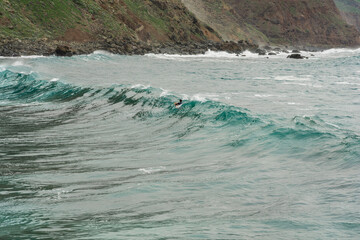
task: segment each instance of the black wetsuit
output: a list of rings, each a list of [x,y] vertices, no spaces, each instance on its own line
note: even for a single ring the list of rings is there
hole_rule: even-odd
[[[180,99],[178,103],[175,103],[175,106],[178,106],[182,104],[182,100]]]

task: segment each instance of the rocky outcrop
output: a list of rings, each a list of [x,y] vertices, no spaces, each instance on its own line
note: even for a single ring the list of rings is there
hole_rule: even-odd
[[[71,49],[72,48],[67,45],[58,45],[56,49],[55,50],[55,55],[58,56],[73,56],[75,52],[75,51]]]
[[[292,54],[287,56],[287,58],[298,59],[304,59],[305,57],[298,53],[294,53]]]

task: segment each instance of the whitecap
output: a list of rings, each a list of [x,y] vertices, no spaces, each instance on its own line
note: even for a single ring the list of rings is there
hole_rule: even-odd
[[[184,61],[188,59],[221,59],[225,60],[227,59],[231,60],[238,59],[251,58],[249,59],[258,58],[285,58],[283,57],[288,55],[284,53],[279,53],[276,55],[260,55],[256,53],[251,52],[247,50],[242,53],[238,54],[234,53],[229,53],[225,51],[215,51],[209,50],[202,54],[185,55],[177,54],[155,54],[153,53],[145,54],[145,56],[157,58],[161,59],[172,60]]]
[[[28,59],[43,58],[47,57],[49,56],[35,55],[25,55],[23,56],[0,56],[0,59],[22,59],[20,58],[24,59]]]
[[[44,58],[48,56],[38,55],[30,55],[26,56],[21,56],[21,58],[29,59]]]
[[[286,76],[275,76],[275,80],[284,81],[311,81],[312,79],[312,75],[303,75],[299,76],[287,75],[288,76],[284,75]]]
[[[23,66],[26,65],[22,62],[24,61],[15,61],[15,62],[10,65],[13,66]]]
[[[208,93],[197,93],[199,94],[195,94],[189,98],[191,99],[190,100],[198,101],[201,102],[205,102],[209,100],[209,99],[214,101],[218,101],[220,96],[218,94]]]
[[[150,174],[162,171],[166,169],[165,167],[161,166],[156,168],[151,167],[147,168],[141,168],[137,170],[145,174]]]
[[[352,49],[354,48],[334,48],[326,50],[325,50],[320,53],[324,55],[327,54],[331,54],[348,53],[360,53],[360,48]]]
[[[316,53],[317,57],[326,57],[335,58],[351,56],[360,54],[360,48],[355,49],[349,48],[334,48],[330,49],[319,52]]]
[[[108,55],[110,56],[115,55],[107,51],[103,50],[96,50],[91,54],[98,55]]]
[[[150,85],[136,84],[134,85],[132,85],[131,88],[143,89],[147,89],[150,88]]]
[[[300,83],[291,82],[285,82],[281,84],[288,85],[293,85],[304,86],[316,88],[322,88],[322,86],[317,84]]]
[[[272,97],[275,95],[269,94],[254,94],[255,97],[264,98]]]
[[[199,101],[200,102],[204,102],[208,100],[203,96],[200,94],[196,94],[192,96],[191,99],[192,100]]]
[[[353,83],[344,81],[342,82],[335,82],[335,84],[342,85],[360,85],[360,83]]]
[[[340,126],[337,125],[332,123],[326,122],[325,123],[338,129],[340,129]]]
[[[160,97],[162,97],[170,95],[168,90],[161,88],[160,88],[162,91],[160,95]]]

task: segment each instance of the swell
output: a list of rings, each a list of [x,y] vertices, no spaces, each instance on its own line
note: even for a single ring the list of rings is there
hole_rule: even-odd
[[[222,135],[222,140],[217,142],[220,148],[242,149],[242,155],[250,157],[265,157],[269,155],[283,155],[305,160],[315,160],[323,162],[335,159],[344,167],[350,167],[359,162],[360,156],[359,148],[360,142],[360,137],[351,131],[338,129],[327,124],[318,117],[297,116],[290,120],[278,122],[270,117],[261,115],[254,116],[248,110],[214,101],[185,100],[181,108],[175,108],[174,103],[179,96],[164,93],[162,89],[152,87],[117,85],[107,88],[80,87],[58,81],[54,82],[40,79],[38,75],[34,73],[29,74],[17,73],[6,70],[0,73],[0,97],[1,105],[6,106],[0,112],[4,122],[2,132],[12,134],[23,129],[29,131],[81,121],[83,115],[89,115],[93,117],[92,121],[103,121],[107,119],[116,119],[119,112],[128,116],[126,120],[141,121],[160,133],[165,127],[170,134],[175,134],[178,139],[182,139],[202,129],[207,128],[206,139],[221,139],[218,135]],[[24,125],[19,129],[19,122],[13,123],[13,119],[8,118],[9,112],[18,119],[37,116],[37,124],[29,123],[29,119],[24,120]],[[11,105],[18,106],[24,104],[41,104],[39,108],[34,107],[23,109],[17,113],[12,110]],[[181,130],[174,130],[175,125],[180,126]],[[48,117],[50,112],[54,112],[53,117]]]
[[[38,79],[39,77],[34,73],[29,74],[17,73],[7,70],[0,72],[0,88],[1,90],[0,101],[7,101],[21,103],[47,102],[54,103],[67,103],[71,104],[80,103],[87,105],[100,102],[104,106],[120,105],[133,108],[137,110],[132,119],[145,120],[152,117],[176,116],[180,118],[188,118],[195,119],[207,122],[221,122],[225,124],[232,124],[237,123],[244,124],[260,121],[256,118],[252,117],[242,109],[212,101],[185,100],[180,110],[174,107],[174,103],[179,97],[172,94],[164,95],[163,90],[151,87],[118,85],[108,88],[102,88],[80,87],[58,81],[54,82]]]

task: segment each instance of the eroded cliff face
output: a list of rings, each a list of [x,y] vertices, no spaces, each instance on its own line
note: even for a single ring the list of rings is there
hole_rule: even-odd
[[[343,46],[351,46],[359,44],[359,34],[353,26],[349,26],[341,17],[339,12],[332,0],[180,0],[39,0],[35,1],[23,0],[0,0],[0,45],[6,47],[7,54],[12,53],[9,47],[9,40],[13,41],[34,39],[42,45],[41,41],[48,42],[64,41],[75,43],[98,43],[105,48],[117,53],[139,53],[133,49],[139,49],[140,44],[147,51],[152,51],[154,46],[188,46],[192,49],[205,48],[225,49],[229,48],[236,52],[244,48],[253,48],[257,44],[277,44],[295,46],[322,46],[326,47]],[[237,42],[238,46],[224,42],[225,39]]]
[[[340,11],[341,14],[348,24],[355,26],[360,33],[360,0],[335,0],[335,2]]]
[[[336,6],[332,0],[304,0],[300,1],[296,0],[235,0],[181,0],[197,17],[217,31],[225,39],[236,41],[242,39],[249,39],[261,44],[276,44],[302,46],[353,46],[360,44],[359,33],[354,27],[347,24],[341,16]]]

